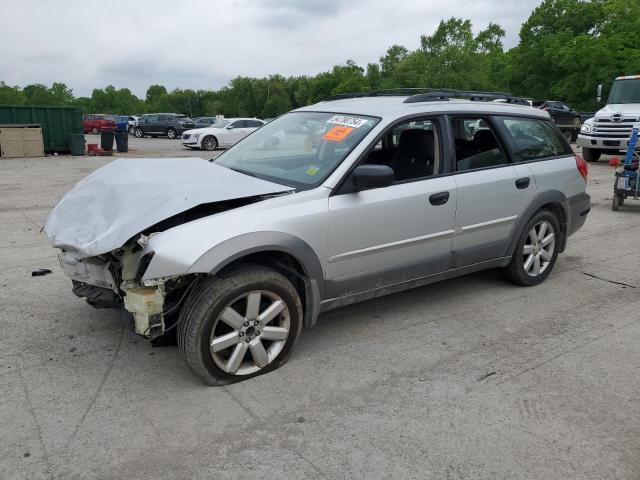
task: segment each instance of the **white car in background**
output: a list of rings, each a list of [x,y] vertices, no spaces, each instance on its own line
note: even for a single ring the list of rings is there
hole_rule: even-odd
[[[253,118],[231,118],[220,120],[209,127],[189,130],[184,132],[182,136],[182,144],[187,147],[194,149],[214,150],[220,147],[229,147],[236,143],[254,131],[263,126],[265,122],[261,120]]]
[[[140,119],[141,115],[130,115],[127,120],[128,124],[128,130],[131,135],[134,135],[135,128],[138,124],[138,120]]]

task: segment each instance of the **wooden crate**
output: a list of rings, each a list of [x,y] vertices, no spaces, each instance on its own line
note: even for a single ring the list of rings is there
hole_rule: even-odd
[[[7,158],[41,157],[44,156],[44,149],[42,131],[41,127],[36,125],[0,125],[0,158]]]

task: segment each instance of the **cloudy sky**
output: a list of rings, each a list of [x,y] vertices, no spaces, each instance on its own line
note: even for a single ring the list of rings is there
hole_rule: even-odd
[[[236,75],[263,76],[273,73],[289,75],[314,74],[351,59],[362,65],[378,59],[391,44],[399,44],[411,49],[417,48],[421,34],[431,34],[441,19],[455,16],[472,19],[476,32],[492,21],[500,24],[507,32],[505,47],[517,44],[520,25],[541,0],[459,0],[447,1],[425,0],[371,0],[358,2],[318,0],[114,0],[0,0],[3,21],[0,30],[0,79],[11,85],[64,82],[78,95],[90,95],[91,89],[110,85],[129,88],[141,97],[151,83],[163,84],[169,88],[219,88]]]

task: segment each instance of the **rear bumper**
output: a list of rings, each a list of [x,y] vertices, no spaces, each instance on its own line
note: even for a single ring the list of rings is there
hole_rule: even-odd
[[[620,151],[626,150],[629,142],[628,138],[617,138],[597,137],[581,134],[579,134],[577,140],[577,145],[583,148],[589,148],[601,150]]]
[[[575,233],[583,226],[590,211],[590,196],[585,192],[581,193],[568,199],[567,237]]]

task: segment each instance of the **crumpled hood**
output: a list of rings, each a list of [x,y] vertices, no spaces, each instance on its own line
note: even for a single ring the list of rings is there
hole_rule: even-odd
[[[146,158],[142,159],[118,159],[97,170],[79,182],[62,199],[50,214],[44,228],[54,247],[77,251],[79,258],[103,254],[118,248],[135,235],[163,220],[202,204],[247,197],[291,191],[290,187],[258,179],[226,168],[199,158]]]

